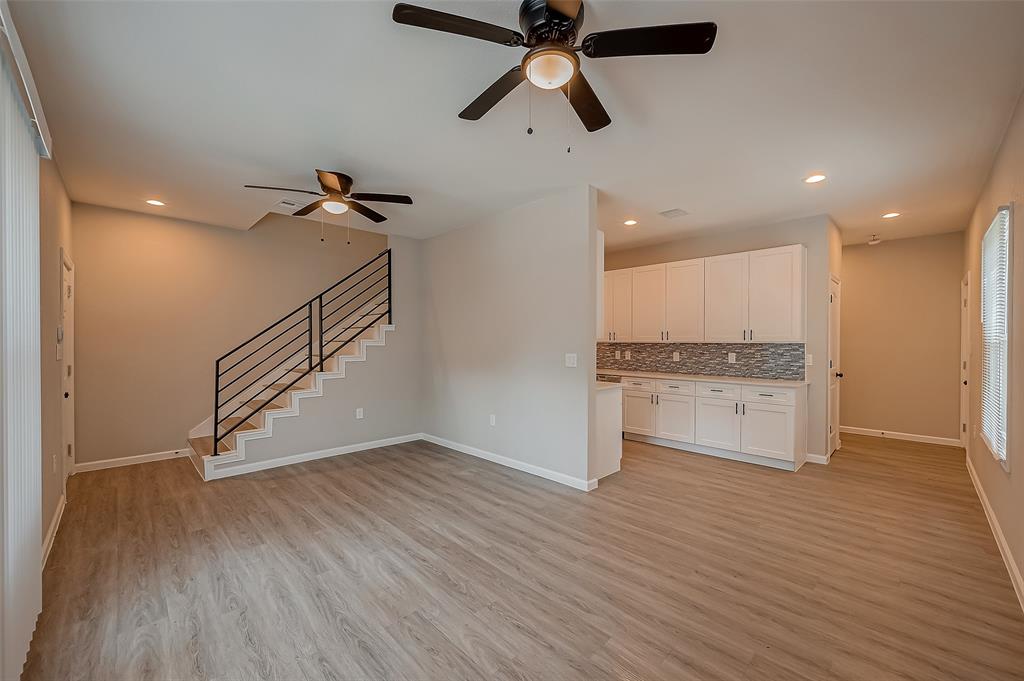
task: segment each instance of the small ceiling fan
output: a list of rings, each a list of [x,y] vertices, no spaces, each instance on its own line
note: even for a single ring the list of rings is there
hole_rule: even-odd
[[[362,201],[393,203],[410,205],[414,203],[411,197],[405,195],[359,192],[351,192],[353,180],[349,175],[334,171],[327,171],[316,169],[316,174],[321,191],[258,185],[243,185],[247,188],[302,193],[325,198],[316,200],[292,214],[296,216],[306,216],[321,207],[332,214],[341,214],[351,209],[376,223],[380,223],[388,219],[384,216],[359,202]]]
[[[590,58],[653,55],[706,54],[713,47],[717,32],[716,23],[708,22],[630,28],[590,33],[576,46],[584,15],[582,0],[523,0],[519,10],[519,22],[523,33],[473,19],[403,3],[395,4],[392,19],[398,23],[476,38],[508,46],[529,48],[521,63],[505,73],[460,113],[459,118],[477,121],[525,79],[543,89],[560,88],[588,131],[593,132],[610,124],[611,119],[581,71],[578,52]]]

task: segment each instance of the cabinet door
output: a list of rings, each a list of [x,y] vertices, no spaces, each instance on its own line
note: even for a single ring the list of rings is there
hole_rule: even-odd
[[[743,403],[741,408],[742,428],[741,435],[742,453],[790,461],[794,461],[794,433],[795,407],[769,404]]]
[[[665,327],[668,342],[704,342],[705,302],[705,271],[704,258],[670,263],[666,264]]]
[[[665,278],[666,266],[661,264],[633,268],[632,297],[632,330],[631,341],[636,342],[662,342],[665,328],[665,301],[666,291]]]
[[[749,252],[749,300],[748,339],[757,342],[796,342],[804,340],[803,323],[803,246],[797,245]]]
[[[655,432],[655,406],[653,400],[652,393],[636,391],[623,390],[623,414],[622,423],[623,431],[637,434],[653,436]]]
[[[657,394],[656,399],[656,437],[682,442],[693,443],[695,434],[694,430],[695,416],[695,397],[672,394]]]
[[[612,320],[610,327],[613,341],[631,341],[632,315],[632,269],[612,271],[611,278],[612,299],[611,304],[611,316]]]
[[[614,319],[613,310],[614,288],[614,275],[610,271],[603,274],[603,298],[602,333],[598,340],[604,342],[608,342],[612,340],[613,323]]]
[[[726,400],[714,398],[697,398],[695,431],[697,444],[720,448],[732,451],[740,451],[740,425],[739,402],[732,400]]]
[[[748,318],[748,253],[740,253],[705,258],[705,341],[710,342],[740,342],[747,340]]]

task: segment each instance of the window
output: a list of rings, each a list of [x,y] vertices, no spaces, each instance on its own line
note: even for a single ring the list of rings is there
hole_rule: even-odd
[[[981,388],[981,434],[994,457],[1007,468],[1007,415],[1009,328],[1010,225],[1011,213],[1009,206],[1000,208],[983,238],[981,258],[982,383]]]

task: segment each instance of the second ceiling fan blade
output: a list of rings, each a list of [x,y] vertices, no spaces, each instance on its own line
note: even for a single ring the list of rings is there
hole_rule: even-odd
[[[460,118],[467,120],[478,120],[513,90],[524,80],[521,65],[516,65],[497,80],[482,93],[459,114]]]
[[[628,56],[696,54],[706,54],[713,46],[717,33],[717,25],[712,22],[695,23],[620,29],[594,33],[587,36],[582,42],[581,49],[586,56],[593,58]]]
[[[292,214],[294,216],[304,216],[309,214],[321,206],[322,201],[318,200],[313,202],[302,208]]]
[[[470,37],[515,47],[523,45],[525,39],[523,35],[516,31],[477,20],[404,3],[396,3],[393,12],[393,20],[398,23]]]
[[[569,99],[570,103],[589,133],[603,128],[611,123],[610,117],[583,74],[579,72],[570,82],[560,88]]]
[[[381,202],[412,205],[413,201],[411,197],[404,195],[358,192],[353,192],[349,198],[362,201]]]
[[[253,185],[244,185],[245,188],[250,188],[268,190],[283,191],[301,193],[319,196],[323,196],[322,193],[309,190],[287,188],[271,186]]]
[[[388,219],[387,218],[374,210],[354,200],[350,200],[346,202],[351,209],[376,223],[380,223]]]

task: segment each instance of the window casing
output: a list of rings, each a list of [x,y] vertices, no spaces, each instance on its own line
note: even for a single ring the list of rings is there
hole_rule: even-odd
[[[981,436],[995,458],[1008,470],[1007,444],[1009,341],[1010,318],[1011,210],[1008,206],[1000,208],[982,240],[981,251],[981,316],[982,336],[981,359]]]

